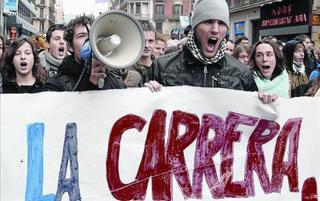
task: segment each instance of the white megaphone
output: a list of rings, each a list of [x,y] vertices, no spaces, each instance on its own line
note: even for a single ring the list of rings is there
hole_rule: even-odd
[[[128,14],[122,11],[110,11],[102,14],[97,17],[93,23],[90,30],[89,40],[92,51],[95,57],[109,67],[119,69],[125,68],[131,66],[137,62],[140,58],[144,50],[145,42],[144,37],[144,33],[140,24],[138,21]]]

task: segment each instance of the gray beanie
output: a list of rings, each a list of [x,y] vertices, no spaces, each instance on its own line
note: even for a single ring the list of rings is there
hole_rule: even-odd
[[[220,20],[226,24],[228,28],[229,26],[229,9],[228,5],[225,0],[199,0],[195,3],[192,18],[192,27],[194,30],[196,26],[203,21],[215,19]]]

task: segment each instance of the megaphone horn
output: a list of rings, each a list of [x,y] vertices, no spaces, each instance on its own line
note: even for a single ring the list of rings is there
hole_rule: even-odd
[[[89,40],[91,48],[95,57],[105,64],[109,67],[118,69],[125,68],[131,66],[137,62],[141,56],[143,52],[144,48],[144,33],[141,26],[139,22],[130,15],[122,11],[108,11],[98,16],[93,23],[90,30]]]

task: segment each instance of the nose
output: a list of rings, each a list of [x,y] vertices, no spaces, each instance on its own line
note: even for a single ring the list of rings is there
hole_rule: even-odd
[[[26,55],[23,51],[20,55],[20,57],[22,60],[26,58]]]
[[[216,33],[220,32],[219,31],[219,24],[217,20],[216,20],[212,22],[211,25],[211,32]]]
[[[266,62],[267,60],[267,55],[263,55],[263,62]]]
[[[65,41],[62,37],[59,42],[61,43],[59,44],[64,44],[65,42]]]
[[[145,47],[150,47],[150,42],[149,44],[148,40],[145,40]]]

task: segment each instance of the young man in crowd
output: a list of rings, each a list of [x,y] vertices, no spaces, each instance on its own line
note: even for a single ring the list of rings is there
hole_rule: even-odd
[[[155,59],[163,55],[164,55],[167,45],[166,39],[159,33],[156,33],[156,38],[153,50],[153,55],[155,58]]]
[[[141,57],[137,63],[131,67],[129,67],[127,71],[127,75],[125,76],[124,81],[127,87],[140,87],[144,84],[147,73],[151,67],[153,62],[154,58],[152,54],[156,38],[156,32],[154,27],[150,23],[146,22],[142,22],[141,24],[144,32],[145,41],[145,45],[143,53]]]
[[[67,52],[67,47],[66,42],[64,39],[64,32],[65,26],[61,24],[56,24],[51,26],[50,26],[46,34],[46,44],[47,42],[48,49],[39,53],[40,62],[42,66],[43,66],[49,77],[53,77],[57,74],[58,70],[58,68],[62,62],[63,58],[66,56]]]
[[[315,55],[313,50],[313,46],[311,40],[309,36],[304,34],[301,34],[297,36],[296,35],[295,40],[302,42],[305,47],[305,53],[304,62],[306,73],[307,76],[309,77],[312,71],[316,69],[317,65],[317,63]]]
[[[226,45],[226,53],[230,55],[233,55],[235,47],[235,44],[233,40],[229,39],[228,38]]]
[[[81,48],[83,47],[84,43],[88,41],[90,27],[94,21],[94,17],[92,16],[81,15],[70,21],[66,27],[64,37],[67,43],[68,49],[71,54],[65,57],[58,70],[57,77],[49,78],[45,84],[44,90],[59,91],[82,91],[104,89],[112,89],[125,88],[122,78],[117,73],[109,71],[105,65],[100,61],[94,58],[88,61],[84,61],[81,57]],[[104,83],[100,89],[98,82],[99,79],[104,79]],[[89,63],[89,67],[84,63]]]
[[[249,46],[249,41],[248,37],[244,36],[239,36],[241,37],[237,38],[236,42],[235,40],[235,45],[238,46],[238,45]]]
[[[192,18],[192,30],[188,35],[187,42],[183,49],[174,53],[166,55],[154,61],[154,65],[149,74],[149,79],[157,81],[157,83],[150,81],[144,85],[154,88],[156,92],[159,88],[158,83],[167,86],[175,86],[186,85],[202,87],[215,87],[251,91],[256,91],[258,90],[250,71],[245,65],[239,63],[232,57],[225,53],[226,47],[226,35],[228,30],[229,20],[229,10],[226,1],[198,0],[194,6],[194,10]],[[259,93],[259,97],[264,103],[271,102],[276,99],[276,95]]]

